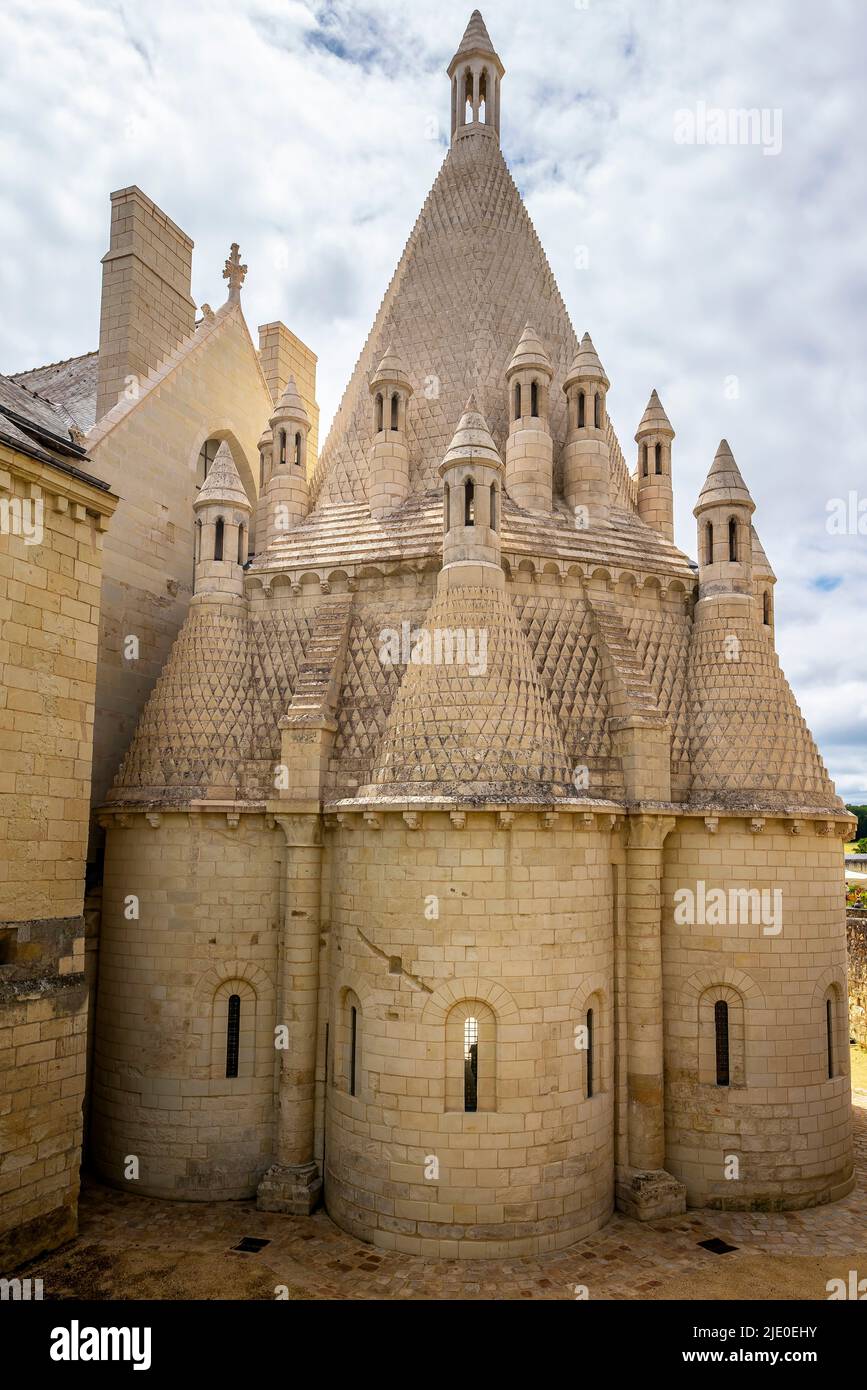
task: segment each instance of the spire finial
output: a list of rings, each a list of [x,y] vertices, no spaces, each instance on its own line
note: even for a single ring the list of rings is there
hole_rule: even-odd
[[[223,271],[223,278],[229,282],[229,293],[228,298],[229,302],[240,302],[240,291],[247,273],[248,268],[247,264],[241,264],[239,249],[239,243],[231,243],[230,254],[225,263]]]
[[[452,142],[460,136],[483,133],[498,138],[500,131],[500,85],[505,69],[492,43],[481,14],[478,10],[474,10],[458,47],[447,69],[452,85]]]

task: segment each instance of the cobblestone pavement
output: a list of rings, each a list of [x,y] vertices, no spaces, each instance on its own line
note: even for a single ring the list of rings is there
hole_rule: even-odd
[[[858,1185],[845,1200],[811,1210],[781,1214],[689,1212],[684,1216],[640,1225],[616,1214],[602,1231],[560,1253],[535,1258],[449,1262],[378,1251],[337,1229],[322,1211],[306,1219],[259,1213],[252,1201],[205,1204],[156,1201],[87,1182],[82,1193],[80,1235],[71,1245],[28,1266],[26,1273],[44,1278],[45,1298],[166,1298],[273,1299],[278,1286],[285,1286],[290,1299],[426,1300],[471,1299],[576,1299],[575,1285],[585,1285],[590,1299],[827,1298],[826,1281],[855,1269],[867,1277],[867,1091],[854,1092]],[[246,1235],[269,1242],[256,1254],[245,1254],[231,1249]],[[699,1241],[720,1237],[737,1250],[720,1256],[702,1249]]]

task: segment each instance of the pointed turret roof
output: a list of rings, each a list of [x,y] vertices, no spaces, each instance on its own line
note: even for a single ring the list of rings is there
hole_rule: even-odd
[[[521,369],[537,367],[552,375],[553,371],[550,357],[534,328],[528,323],[525,328],[507,369],[507,377]]]
[[[589,334],[585,332],[564,382],[564,388],[581,379],[588,379],[601,380],[607,389],[610,384]]]
[[[294,377],[290,375],[283,393],[276,407],[272,417],[272,421],[282,418],[297,420],[310,426],[310,421],[308,413],[298,390]]]
[[[716,505],[735,504],[748,507],[751,512],[755,510],[755,505],[738,468],[727,440],[721,440],[709,473],[698,499],[694,512],[696,516],[706,508]]]
[[[195,509],[206,504],[220,503],[252,509],[228,444],[223,441],[194,502]]]
[[[371,391],[378,385],[385,382],[398,384],[404,386],[411,394],[412,388],[408,374],[398,353],[397,354],[390,344],[374,373],[370,383]]]
[[[475,394],[471,393],[457,428],[440,467],[440,473],[449,465],[469,459],[474,459],[500,466],[502,462],[494,441],[484,417],[478,409]]]
[[[659,398],[657,391],[653,389],[635,436],[637,442],[645,433],[664,433],[673,438],[675,433]]]
[[[449,65],[448,72],[451,77],[455,65],[461,60],[475,54],[490,56],[495,59],[500,71],[500,77],[506,71],[492,43],[482,16],[479,10],[474,10],[471,16],[461,41]]]

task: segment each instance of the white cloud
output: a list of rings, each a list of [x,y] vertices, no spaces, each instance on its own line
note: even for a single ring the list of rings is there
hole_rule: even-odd
[[[867,789],[867,666],[861,605],[866,538],[831,538],[825,528],[827,498],[866,488],[864,185],[859,154],[867,12],[856,0],[829,0],[823,10],[772,0],[759,7],[675,1],[590,0],[586,9],[563,0],[499,0],[484,15],[508,71],[503,88],[503,144],[579,332],[589,327],[612,381],[610,408],[628,458],[635,428],[652,386],[658,388],[674,426],[678,541],[694,551],[692,506],[721,436],[728,438],[757,503],[756,524],[776,572],[780,656],[840,786],[853,779]],[[230,241],[238,240],[250,269],[243,300],[250,325],[281,317],[319,353],[323,424],[332,413],[445,148],[449,88],[444,72],[473,7],[464,0],[332,0],[151,0],[147,6],[106,0],[8,0],[0,12],[0,157],[2,161],[0,370],[9,372],[96,346],[101,256],[107,247],[108,191],[136,181],[196,240],[193,296],[217,304],[225,297],[220,271]],[[673,139],[675,112],[699,104],[782,110],[783,151],[770,158],[755,146],[684,146]],[[809,588],[819,574],[842,577],[833,592]],[[588,247],[589,268],[576,268],[577,245]],[[734,375],[740,396],[728,399],[724,383]],[[443,141],[428,138],[438,120]]]

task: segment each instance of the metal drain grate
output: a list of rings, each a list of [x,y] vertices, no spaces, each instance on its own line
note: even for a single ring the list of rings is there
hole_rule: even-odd
[[[270,1243],[269,1239],[250,1237],[243,1237],[237,1246],[232,1247],[232,1251],[244,1253],[259,1253],[266,1246]]]
[[[699,1241],[698,1245],[712,1253],[720,1255],[737,1250],[739,1248],[729,1244],[720,1238],[712,1238],[707,1240]]]

